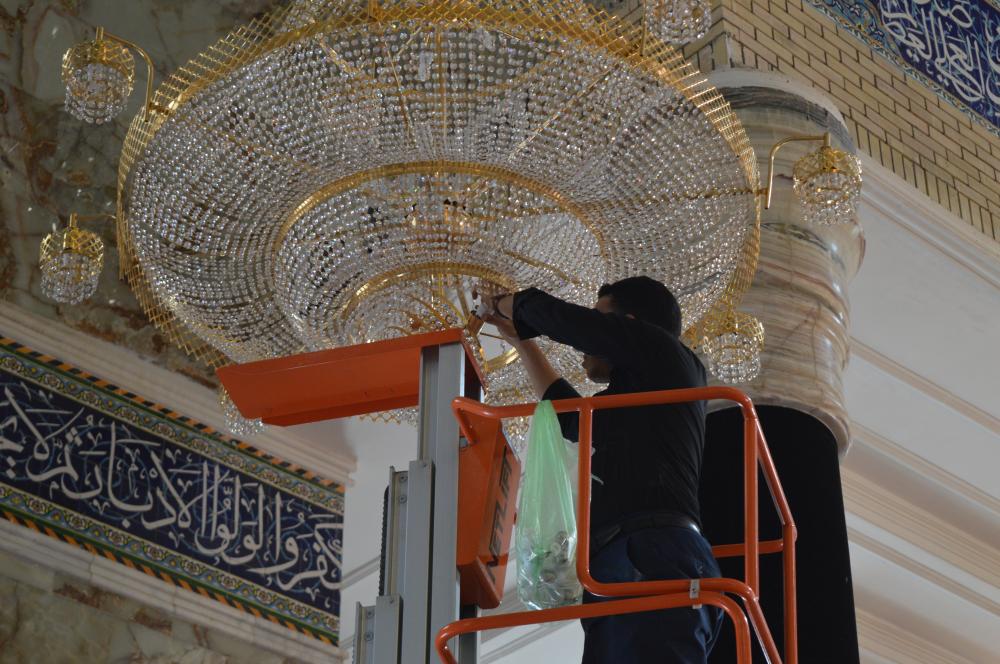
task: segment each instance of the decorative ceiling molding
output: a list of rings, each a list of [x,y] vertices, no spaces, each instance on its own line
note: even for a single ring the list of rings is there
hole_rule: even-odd
[[[974,405],[924,377],[894,361],[856,338],[851,337],[851,350],[855,355],[915,389],[1000,436],[1000,419]]]
[[[863,446],[882,454],[911,472],[935,482],[967,500],[990,512],[1000,519],[1000,500],[910,451],[859,423],[852,420],[851,427],[853,437],[852,446]]]
[[[845,504],[847,511],[920,548],[995,587],[1000,588],[1000,551],[981,541],[932,514],[906,501],[880,485],[847,468],[842,468],[842,480]]]
[[[850,543],[861,547],[881,558],[892,563],[965,600],[978,606],[996,616],[1000,617],[1000,604],[922,563],[911,558],[884,543],[849,526],[848,531]]]
[[[364,563],[343,574],[341,584],[342,589],[346,589],[366,578],[378,572],[380,563],[381,557],[377,555]]]
[[[180,413],[220,430],[225,430],[226,426],[215,392],[169,370],[150,364],[131,351],[46,319],[6,302],[0,301],[0,332],[43,353],[57,357],[107,381],[134,392],[147,395]],[[320,450],[316,444],[297,437],[287,430],[273,427],[249,440],[254,446],[334,481],[350,486],[350,475],[356,468],[354,460],[326,449]]]
[[[952,664],[977,664],[972,661],[957,655],[952,651],[942,647],[871,613],[862,609],[857,609],[856,615],[860,648],[886,658],[897,664],[941,664],[945,662]]]
[[[49,568],[104,590],[164,611],[171,615],[194,624],[207,625],[231,637],[257,645],[264,650],[312,664],[326,664],[345,661],[346,650],[324,644],[317,640],[289,630],[263,617],[259,618],[172,585],[103,557],[54,539],[44,534],[0,519],[0,549],[34,564]]]
[[[889,221],[909,232],[996,288],[1000,290],[1000,245],[962,219],[925,195],[914,195],[913,185],[887,169],[866,154],[859,154],[864,175],[862,194],[862,208],[866,205],[880,213]]]

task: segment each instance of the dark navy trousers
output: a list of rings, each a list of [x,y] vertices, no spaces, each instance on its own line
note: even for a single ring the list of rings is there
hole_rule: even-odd
[[[586,637],[582,664],[705,664],[722,625],[723,613],[718,607],[702,606],[699,610],[688,607],[581,620]],[[596,580],[608,583],[674,579],[720,577],[720,571],[706,539],[692,529],[680,527],[663,527],[646,529],[618,536],[594,555],[591,560],[591,574]],[[585,593],[583,603],[606,601],[612,598],[602,598]]]

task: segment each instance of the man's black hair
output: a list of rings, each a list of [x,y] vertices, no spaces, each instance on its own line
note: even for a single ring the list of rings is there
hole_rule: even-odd
[[[622,314],[630,314],[637,319],[660,326],[675,335],[680,336],[682,318],[679,303],[669,289],[662,283],[646,276],[639,276],[623,279],[611,284],[603,284],[598,291],[598,297],[610,296],[615,311]]]

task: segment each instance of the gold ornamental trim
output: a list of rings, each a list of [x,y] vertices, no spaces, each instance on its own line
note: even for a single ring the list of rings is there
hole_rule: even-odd
[[[447,173],[478,176],[515,185],[551,200],[558,205],[555,211],[571,215],[583,224],[595,238],[600,249],[602,257],[606,256],[606,247],[601,229],[584,206],[574,203],[556,189],[542,182],[511,170],[492,165],[470,162],[442,160],[428,160],[387,165],[357,172],[328,184],[310,195],[291,212],[280,227],[274,242],[275,252],[282,245],[288,233],[300,219],[329,199],[368,182],[384,178],[416,174],[435,175]]]

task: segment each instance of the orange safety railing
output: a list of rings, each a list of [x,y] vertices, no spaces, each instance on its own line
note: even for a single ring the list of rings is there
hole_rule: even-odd
[[[734,621],[738,664],[750,664],[751,644],[747,615],[767,658],[773,664],[797,664],[795,553],[796,528],[782,489],[753,404],[748,396],[736,388],[710,387],[561,400],[552,402],[557,413],[579,412],[579,489],[577,515],[578,543],[576,566],[579,579],[585,589],[597,596],[628,598],[604,602],[459,620],[443,627],[436,637],[436,649],[445,664],[457,664],[447,643],[457,635],[491,629],[699,605],[715,605]],[[740,406],[744,419],[744,543],[713,546],[715,558],[743,556],[745,560],[744,581],[726,578],[687,579],[604,584],[592,578],[590,571],[590,486],[593,412],[597,410],[726,399]],[[783,557],[784,599],[784,659],[780,655],[764,617],[759,600],[759,557],[761,553],[781,553]],[[537,404],[492,406],[459,397],[452,404],[463,434],[471,443],[475,442],[466,413],[494,419],[531,416]],[[782,538],[760,542],[758,531],[758,465],[762,470],[782,525]],[[742,599],[746,614],[732,598],[728,594]]]

